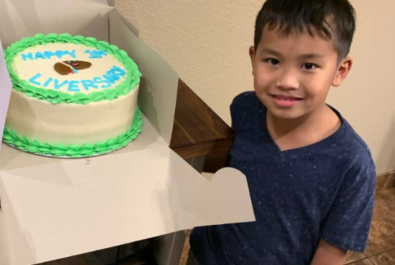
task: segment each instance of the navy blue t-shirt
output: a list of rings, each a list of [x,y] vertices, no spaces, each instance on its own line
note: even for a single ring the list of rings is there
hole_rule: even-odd
[[[334,134],[319,142],[305,147],[285,151],[281,151],[270,136],[266,124],[266,109],[253,92],[245,92],[236,97],[231,106],[232,126],[236,134],[235,141],[230,154],[230,166],[242,171],[246,176],[256,219],[255,222],[194,228],[190,240],[191,249],[200,265],[255,265],[259,264],[272,265],[295,265],[310,264],[313,257],[320,238],[331,244],[347,250],[363,251],[366,245],[373,210],[375,179],[375,166],[367,146],[351,127],[347,121],[335,110],[342,122],[341,127]]]

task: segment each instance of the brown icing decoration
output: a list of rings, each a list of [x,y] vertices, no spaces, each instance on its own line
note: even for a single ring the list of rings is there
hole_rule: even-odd
[[[82,70],[88,68],[92,65],[90,62],[82,61],[69,61],[64,61],[61,63],[59,62],[54,65],[54,70],[61,75],[67,75],[71,73],[74,74],[73,68],[77,70]]]

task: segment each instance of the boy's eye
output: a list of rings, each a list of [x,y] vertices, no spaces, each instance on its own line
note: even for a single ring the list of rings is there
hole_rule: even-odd
[[[280,64],[279,60],[271,58],[269,58],[264,61],[270,64],[273,65],[275,65],[276,66]]]
[[[303,66],[303,68],[307,70],[311,70],[317,68],[317,65],[316,65],[312,63],[305,63]]]

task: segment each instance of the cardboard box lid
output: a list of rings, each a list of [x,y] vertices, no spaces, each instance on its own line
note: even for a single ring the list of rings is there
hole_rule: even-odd
[[[254,217],[246,180],[241,173],[233,169],[223,169],[211,179],[204,178],[169,148],[175,108],[178,77],[168,64],[133,34],[134,27],[103,1],[85,0],[52,1],[32,0],[27,2],[28,9],[16,2],[0,12],[0,36],[5,43],[9,44],[16,40],[42,32],[81,34],[109,41],[127,51],[139,66],[143,74],[140,90],[139,104],[144,114],[143,131],[133,143],[112,154],[86,159],[56,159],[24,153],[3,144],[0,156],[0,194],[1,202],[0,225],[0,264],[32,264],[62,258],[199,226],[228,223],[253,221]],[[2,55],[0,61],[0,128],[2,133],[11,86]],[[64,24],[65,17],[70,23]]]

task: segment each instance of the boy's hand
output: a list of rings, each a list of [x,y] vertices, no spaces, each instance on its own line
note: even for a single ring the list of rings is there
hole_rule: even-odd
[[[321,239],[316,250],[314,257],[312,261],[311,265],[342,265],[345,263],[345,259],[347,251],[347,250],[342,249],[332,245],[328,243]]]

